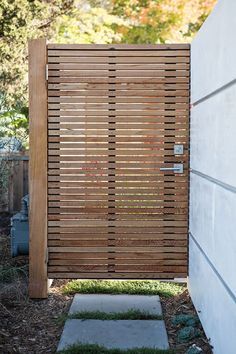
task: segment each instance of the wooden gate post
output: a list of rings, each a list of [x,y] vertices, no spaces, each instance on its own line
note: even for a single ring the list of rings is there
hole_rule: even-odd
[[[29,41],[29,105],[30,127],[30,149],[29,172],[29,192],[30,196],[29,211],[30,234],[29,257],[29,296],[32,298],[46,298],[48,293],[47,264],[47,89],[46,78],[47,48],[46,39],[37,39]]]

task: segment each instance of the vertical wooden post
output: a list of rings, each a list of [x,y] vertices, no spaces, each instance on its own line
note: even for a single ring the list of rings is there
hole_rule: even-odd
[[[30,149],[29,172],[29,190],[30,198],[29,209],[30,231],[29,262],[29,294],[31,298],[46,298],[48,293],[47,264],[47,88],[46,77],[47,51],[46,39],[37,39],[29,42],[29,105],[30,127]]]

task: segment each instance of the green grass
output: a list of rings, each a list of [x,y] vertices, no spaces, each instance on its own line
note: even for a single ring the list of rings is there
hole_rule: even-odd
[[[176,353],[172,350],[164,350],[148,348],[137,348],[125,350],[117,349],[108,349],[102,346],[90,344],[79,344],[68,347],[68,349],[61,351],[59,351],[59,353],[64,354],[173,354]]]
[[[175,296],[181,293],[186,289],[186,285],[168,282],[164,282],[153,280],[133,280],[127,281],[123,280],[119,281],[115,280],[74,280],[69,282],[64,286],[62,290],[64,294],[73,294],[77,293],[90,294],[94,294],[98,293],[103,294],[128,294],[151,295],[159,295],[164,297],[168,297]]]
[[[119,313],[112,312],[108,313],[99,311],[84,311],[75,313],[71,315],[70,314],[70,318],[77,319],[89,319],[110,320],[152,320],[156,319],[158,320],[162,319],[162,316],[158,315],[151,314],[149,313],[134,309],[130,309],[130,310],[123,312],[117,312]]]
[[[86,320],[90,319],[105,320],[160,320],[164,318],[160,315],[151,314],[148,312],[146,312],[134,309],[130,309],[130,310],[123,312],[117,312],[119,313],[112,312],[108,313],[99,311],[83,311],[67,315],[63,315],[59,316],[56,320],[57,323],[63,323],[68,319],[79,319]]]

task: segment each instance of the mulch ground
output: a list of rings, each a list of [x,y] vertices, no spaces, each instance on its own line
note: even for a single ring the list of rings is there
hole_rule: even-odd
[[[50,289],[50,293],[48,299],[35,301],[28,298],[28,257],[17,257],[12,259],[10,255],[9,218],[9,214],[0,214],[0,250],[1,256],[0,263],[0,267],[7,267],[15,269],[19,269],[9,281],[0,281],[0,354],[7,354],[17,353],[22,354],[32,354],[55,353],[63,328],[63,324],[56,320],[61,315],[67,313],[73,296],[67,296],[61,293],[61,288],[67,281],[55,281]],[[204,354],[212,354],[211,348],[202,329],[202,336],[185,344],[178,344],[176,340],[176,335],[179,328],[172,325],[172,319],[174,315],[182,313],[192,314],[196,313],[192,304],[191,300],[187,291],[180,295],[172,298],[162,298],[161,300],[171,348],[176,349],[177,353],[184,354],[191,345],[195,344],[202,349]]]
[[[201,336],[192,340],[188,341],[189,342],[183,344],[179,344],[176,339],[178,330],[182,327],[179,325],[175,327],[172,323],[173,316],[181,314],[197,315],[189,294],[188,289],[179,295],[169,298],[163,298],[161,299],[164,317],[167,330],[168,334],[169,343],[171,347],[175,349],[179,354],[186,353],[187,350],[191,345],[196,344],[197,347],[201,348],[204,354],[212,354],[212,348],[207,339],[201,324],[199,324],[199,329],[201,333]]]

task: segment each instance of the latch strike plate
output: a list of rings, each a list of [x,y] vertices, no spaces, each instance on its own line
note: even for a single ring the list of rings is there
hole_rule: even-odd
[[[48,80],[48,64],[46,64],[45,69],[45,76],[47,82]]]

